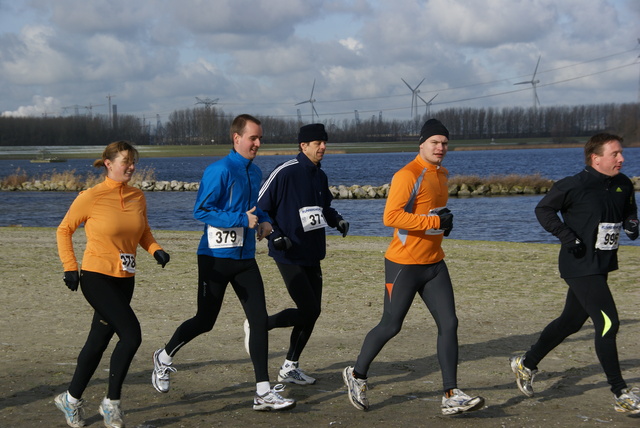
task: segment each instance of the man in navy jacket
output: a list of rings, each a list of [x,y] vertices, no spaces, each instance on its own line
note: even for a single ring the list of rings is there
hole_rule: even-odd
[[[328,137],[323,124],[310,124],[300,128],[298,136],[299,153],[296,157],[277,166],[262,186],[258,200],[258,208],[268,214],[272,220],[273,232],[268,238],[269,255],[274,259],[281,273],[289,293],[297,308],[286,309],[268,317],[267,329],[293,327],[288,353],[278,375],[278,381],[303,385],[315,383],[316,379],[305,374],[299,367],[299,358],[312,333],[315,323],[321,313],[322,280],[321,261],[326,255],[325,227],[336,228],[344,236],[348,234],[349,224],[331,205],[332,196],[329,190],[327,176],[321,168],[321,161],[325,153]]]

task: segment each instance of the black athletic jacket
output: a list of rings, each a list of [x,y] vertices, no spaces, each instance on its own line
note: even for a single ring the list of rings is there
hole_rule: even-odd
[[[269,214],[272,220],[273,232],[269,239],[269,255],[279,263],[309,266],[318,266],[326,254],[326,240],[324,228],[304,232],[300,217],[299,210],[304,207],[315,206],[320,207],[329,227],[335,228],[343,218],[338,211],[330,206],[333,198],[328,185],[328,178],[320,166],[313,163],[302,151],[296,157],[277,166],[263,184],[259,194],[258,207]],[[286,236],[292,241],[292,248],[286,251],[276,250],[273,245],[273,239],[280,236]]]
[[[606,273],[618,269],[617,250],[600,250],[595,248],[598,226],[601,222],[612,223],[624,222],[627,218],[637,218],[637,209],[633,184],[629,178],[623,174],[612,176],[601,174],[588,165],[584,170],[573,176],[567,177],[557,181],[535,208],[536,217],[544,229],[556,236],[562,243],[559,256],[559,268],[561,277],[567,278]],[[566,245],[574,242],[577,237],[586,245],[586,254],[579,258],[568,252]],[[562,219],[558,215],[559,211]]]

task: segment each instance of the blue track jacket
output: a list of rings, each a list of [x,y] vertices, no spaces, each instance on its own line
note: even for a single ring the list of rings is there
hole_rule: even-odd
[[[246,214],[252,207],[257,206],[257,200],[263,173],[251,160],[245,158],[232,149],[229,155],[213,163],[207,167],[201,180],[193,213],[195,219],[205,223],[204,232],[197,251],[197,255],[206,255],[219,258],[244,259],[250,259],[255,257],[256,240],[255,236],[256,230],[248,228],[248,219]],[[258,218],[260,223],[271,220],[267,214],[258,208],[253,212]]]
[[[257,206],[272,218],[273,232],[269,239],[269,254],[276,261],[280,263],[313,266],[319,265],[321,260],[325,258],[326,252],[326,244],[325,227],[304,232],[299,209],[314,206],[320,207],[329,227],[335,227],[342,218],[339,212],[330,206],[333,198],[328,187],[328,180],[326,175],[319,165],[315,165],[302,151],[296,157],[277,166],[271,173],[261,188]],[[293,245],[291,249],[285,251],[277,250],[273,247],[272,240],[279,236],[288,236]]]

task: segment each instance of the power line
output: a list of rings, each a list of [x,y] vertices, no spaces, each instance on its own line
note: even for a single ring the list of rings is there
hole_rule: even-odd
[[[498,83],[508,82],[512,80],[524,78],[530,75],[530,73],[521,75],[493,80],[480,82],[464,85],[422,91],[421,93],[435,93],[452,91],[469,88],[487,85],[492,85]],[[538,71],[538,74],[548,73],[582,65],[601,60],[606,59],[625,54],[635,51],[638,48],[634,48],[628,50],[584,61],[555,68]],[[407,95],[391,95],[389,96],[367,97],[358,98],[323,101],[317,101],[320,103],[332,103],[343,102],[362,101],[378,99],[384,99],[404,97]]]
[[[530,75],[530,73],[516,76],[450,87],[421,91],[422,94],[448,92],[482,86],[508,82],[513,79],[519,79]],[[637,51],[637,46],[635,48],[563,66],[539,71],[538,74],[549,73],[603,60]],[[380,100],[402,99],[406,98],[406,94],[395,94],[382,96],[353,98],[332,100],[314,100],[315,103],[324,104]],[[505,91],[495,93],[432,103],[433,106],[457,103],[501,96],[532,90],[529,88]],[[635,65],[637,65],[637,61],[596,72],[538,85],[538,88],[552,86],[601,74]],[[229,106],[290,106],[292,101],[257,102],[247,101],[245,102],[218,102],[218,105]],[[359,113],[386,112],[405,110],[409,107],[391,107],[393,108],[358,109]],[[327,117],[334,116],[353,115],[353,108],[347,111],[329,112],[315,115]],[[296,117],[296,113],[270,116],[283,118]]]
[[[506,91],[490,94],[473,97],[462,98],[458,99],[434,103],[431,105],[442,105],[482,99],[511,94],[531,90],[529,88]],[[630,63],[588,74],[580,76],[565,79],[537,86],[539,87],[554,86],[560,84],[609,72],[632,66],[637,65],[637,61],[633,63]],[[321,116],[331,116],[348,115],[352,114],[352,111],[346,111],[342,112],[336,112],[324,114]],[[409,107],[399,107],[397,108],[392,108],[382,109],[384,111],[392,111],[405,110]],[[380,111],[381,109],[364,110],[359,109],[359,113],[367,113]]]

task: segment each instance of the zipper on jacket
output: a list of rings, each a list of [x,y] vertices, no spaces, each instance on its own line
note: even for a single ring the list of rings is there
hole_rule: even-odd
[[[248,205],[247,210],[248,212],[251,208],[252,193],[251,180],[249,172],[249,168],[250,166],[252,161],[250,160],[247,164],[245,168],[245,172],[247,177],[248,187],[248,191],[249,195],[248,200]],[[242,259],[246,242],[247,239],[249,234],[249,228],[247,228],[247,233],[243,234],[244,235],[243,240],[243,245],[240,252],[241,252],[240,257]]]

